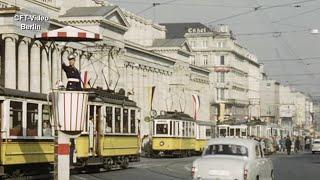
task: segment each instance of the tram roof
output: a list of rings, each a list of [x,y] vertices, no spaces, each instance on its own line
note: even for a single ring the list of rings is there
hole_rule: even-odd
[[[137,105],[135,101],[129,99],[127,96],[116,93],[113,91],[104,90],[96,89],[88,89],[90,90],[85,90],[91,92],[89,95],[89,101],[98,102],[115,104],[120,105],[128,106],[137,107]]]
[[[183,120],[194,121],[194,119],[190,116],[189,115],[182,112],[175,112],[169,111],[165,113],[166,114],[156,116],[155,119],[168,119]]]
[[[129,100],[126,96],[110,91],[95,89],[89,89],[84,91],[92,92],[89,96],[89,101],[107,103],[128,106],[137,107],[137,105],[135,101]],[[47,99],[47,94],[39,93],[24,91],[13,89],[5,88],[0,86],[0,95],[10,97],[20,98],[38,100],[46,101]]]
[[[47,100],[47,95],[45,94],[32,92],[24,91],[13,89],[6,88],[2,87],[0,87],[0,95],[8,96],[11,97],[24,98],[38,100],[43,100],[43,101]]]
[[[197,120],[196,120],[196,122],[198,125],[207,126],[212,126],[216,125],[216,123],[212,121]]]

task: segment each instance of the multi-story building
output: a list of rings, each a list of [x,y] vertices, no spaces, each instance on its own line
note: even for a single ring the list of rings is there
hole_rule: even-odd
[[[314,124],[315,130],[316,132],[320,132],[320,100],[317,96],[317,98],[315,98],[313,102],[314,116]]]
[[[296,107],[294,103],[294,98],[295,94],[290,86],[286,86],[280,85],[279,90],[280,103],[279,108],[279,116],[281,121],[278,123],[283,127],[288,130],[288,132],[292,133],[293,128],[294,124],[294,120],[296,117]]]
[[[255,56],[236,42],[227,25],[221,25],[214,29],[211,29],[200,23],[165,23],[164,25],[167,29],[166,37],[169,39],[186,38],[191,47],[194,57],[190,59],[190,63],[196,66],[208,68],[212,73],[211,78],[211,89],[214,90],[214,95],[211,100],[213,117],[218,120],[222,121],[228,119],[244,120],[250,116],[255,117],[259,117],[259,80],[260,76],[259,69],[259,65]]]
[[[158,114],[162,111],[182,111],[198,119],[205,120],[210,120],[209,85],[209,70],[188,64],[191,54],[187,43],[174,42],[167,46],[162,45],[158,39],[165,39],[165,27],[139,16],[112,5],[101,6],[102,1],[84,0],[72,0],[68,1],[56,0],[41,1],[37,0],[19,1],[0,1],[0,6],[6,8],[1,10],[0,23],[0,55],[1,65],[0,84],[1,88],[16,89],[25,93],[30,92],[47,94],[57,81],[62,80],[65,84],[67,80],[61,66],[61,62],[66,61],[68,55],[73,52],[76,56],[76,67],[82,72],[87,71],[92,86],[117,91],[124,89],[129,98],[135,100],[141,109],[139,117],[142,136],[150,133],[150,110],[156,110]],[[44,44],[36,39],[33,35],[46,31],[65,27],[69,25],[83,30],[98,33],[103,36],[103,41],[96,43],[63,43],[57,42]],[[17,14],[40,14],[51,18],[44,24],[39,24],[42,30],[22,30],[13,17]],[[194,94],[200,98],[200,107],[196,117],[194,103],[192,98]],[[150,97],[150,90],[154,90],[154,97]],[[16,6],[20,8],[9,8]]]
[[[265,122],[278,124],[279,120],[279,101],[280,103],[279,94],[279,89],[280,83],[274,80],[269,80],[266,75],[263,72],[261,76],[262,76],[260,84],[260,119]]]

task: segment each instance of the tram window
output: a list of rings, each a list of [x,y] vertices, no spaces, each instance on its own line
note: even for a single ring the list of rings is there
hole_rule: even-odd
[[[22,136],[22,102],[18,102],[12,101],[10,103],[10,136]]]
[[[116,133],[120,133],[120,128],[121,124],[120,126],[121,122],[121,109],[119,108],[115,108],[115,131]]]
[[[206,129],[206,137],[211,137],[211,129]]]
[[[230,136],[234,136],[235,134],[234,129],[230,129]]]
[[[240,129],[238,127],[236,130],[236,136],[239,137],[240,137]]]
[[[184,138],[185,134],[185,122],[182,122],[182,135]]]
[[[27,106],[27,136],[37,136],[38,134],[38,118],[39,120],[38,111],[38,104],[28,103]]]
[[[193,122],[192,125],[191,130],[192,134],[191,134],[193,138],[195,135],[195,124]]]
[[[184,123],[186,124],[186,135],[188,138],[189,134],[189,122]]]
[[[177,127],[177,135],[180,136],[181,135],[180,132],[180,123],[176,121]]]
[[[123,133],[128,133],[128,124],[129,126],[128,121],[128,109],[123,109]]]
[[[176,133],[175,129],[176,131],[175,127],[176,129],[175,125],[175,121],[172,121],[172,125],[173,125],[172,130],[172,132],[173,130],[172,135],[174,135],[175,137]]]
[[[88,112],[89,116],[88,123],[87,131],[88,131],[90,132],[88,133],[93,132],[94,126],[94,106],[92,105],[87,106],[90,108],[88,108],[89,114]]]
[[[131,110],[130,117],[131,131],[131,133],[136,133],[136,129],[135,114],[135,110]]]
[[[112,107],[106,107],[106,131],[107,133],[111,133],[112,131],[112,115],[113,117],[112,111]]]
[[[221,136],[225,137],[226,135],[226,129],[219,129],[220,134],[219,132],[220,136]]]
[[[168,132],[168,125],[166,124],[156,124],[156,134],[166,134],[167,136]]]
[[[48,105],[42,105],[42,128],[43,126],[42,131],[42,136],[52,136],[52,128],[50,122],[50,106]]]
[[[244,136],[246,136],[246,130],[245,129],[241,129],[241,134],[242,138]]]

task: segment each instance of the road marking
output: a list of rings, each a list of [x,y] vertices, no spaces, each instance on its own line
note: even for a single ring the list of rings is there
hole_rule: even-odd
[[[187,166],[192,165],[190,164],[186,164],[185,166],[184,164],[184,168],[189,171],[191,171],[191,168]]]
[[[71,176],[74,178],[76,178],[82,180],[87,180],[87,178],[85,178],[75,175]]]
[[[139,164],[135,165],[130,165],[130,167],[137,168],[148,168],[157,167],[164,166],[161,164],[157,165],[151,164]]]

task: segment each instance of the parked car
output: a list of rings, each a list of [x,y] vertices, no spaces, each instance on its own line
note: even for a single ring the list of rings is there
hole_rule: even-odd
[[[313,154],[316,152],[320,152],[320,139],[314,139],[312,142],[311,146],[311,150]]]
[[[254,140],[234,138],[216,138],[208,141],[207,145],[204,150],[201,158],[196,159],[193,163],[192,170],[192,175],[194,180],[207,179],[229,179],[246,180],[267,179],[274,180],[274,171],[272,162],[269,158],[265,158],[261,147],[260,143]]]

